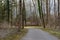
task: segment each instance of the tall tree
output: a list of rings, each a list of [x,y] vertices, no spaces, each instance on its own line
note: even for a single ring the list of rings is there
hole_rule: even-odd
[[[22,23],[22,0],[19,0],[19,6],[20,10],[18,11],[20,11],[18,19],[18,31],[22,30],[21,29]]]
[[[58,25],[60,28],[60,0],[58,0]]]
[[[45,28],[45,25],[44,16],[42,8],[42,2],[44,1],[41,0],[41,8],[42,20],[43,27]]]
[[[48,22],[48,12],[49,14],[48,9],[48,0],[46,0],[46,12],[47,16],[46,21],[46,25]]]
[[[57,14],[56,9],[56,4],[55,0],[54,1],[54,16],[55,17],[54,20],[55,18],[54,22],[55,20],[54,24],[56,30],[56,12]]]
[[[59,15],[59,0],[58,1],[58,17]]]
[[[9,21],[9,11],[10,13],[9,6],[9,0],[7,0],[7,9],[8,19],[8,23]]]
[[[44,19],[42,7],[42,0],[41,0],[41,4],[40,6],[40,1],[38,0],[38,6],[40,17],[41,20],[44,28],[45,28],[45,24]]]
[[[37,0],[38,6],[39,14],[41,19],[41,9],[40,0]]]
[[[24,25],[26,24],[26,15],[25,4],[24,0],[23,0],[23,4],[22,13],[22,29],[24,29]]]
[[[41,0],[37,0],[38,6],[39,13],[40,19],[40,25],[42,25],[42,24],[41,17],[42,19],[41,14],[42,16],[41,11],[42,13],[41,6]]]

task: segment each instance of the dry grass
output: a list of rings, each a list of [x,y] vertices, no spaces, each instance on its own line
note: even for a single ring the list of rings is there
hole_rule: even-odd
[[[19,40],[27,33],[27,29],[25,29],[21,30],[21,31],[10,35],[4,38],[0,38],[0,40]]]
[[[53,35],[54,35],[60,39],[60,31],[58,31],[50,29],[44,28],[46,29],[42,28],[41,29],[50,33]]]

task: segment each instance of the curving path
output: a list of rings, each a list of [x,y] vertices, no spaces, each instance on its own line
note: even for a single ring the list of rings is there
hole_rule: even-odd
[[[40,29],[29,28],[28,31],[28,33],[21,39],[24,40],[57,40],[59,39],[51,35],[47,32],[43,31]]]

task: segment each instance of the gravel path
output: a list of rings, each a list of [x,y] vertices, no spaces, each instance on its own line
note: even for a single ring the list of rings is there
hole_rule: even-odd
[[[40,29],[29,28],[28,31],[28,33],[21,39],[24,40],[57,40],[59,39],[51,35],[47,32],[43,31]]]

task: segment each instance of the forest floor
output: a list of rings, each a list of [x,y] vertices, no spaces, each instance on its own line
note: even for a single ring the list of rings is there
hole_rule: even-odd
[[[15,29],[0,29],[0,38],[2,38],[6,37],[6,36],[17,32],[17,30]]]
[[[17,32],[17,29],[1,29],[0,32],[0,40],[19,40],[27,33],[27,29],[24,29],[19,32]]]
[[[28,33],[20,40],[60,40],[58,38],[52,35],[51,34],[40,29],[36,29],[39,27],[36,28],[32,27],[33,28],[29,27],[25,27],[28,28]]]
[[[50,34],[51,33],[50,30],[47,29],[43,29],[43,28],[37,26],[27,26],[27,27],[25,27],[25,29],[21,30],[20,32],[17,32],[17,29],[5,29],[3,30],[4,29],[0,30],[0,40],[59,40],[57,37],[54,36],[55,36]],[[11,35],[7,35],[7,34],[11,34]],[[48,31],[47,30],[48,30]],[[47,31],[47,32],[46,32]],[[53,31],[54,32],[54,31]],[[55,34],[55,33],[54,34]]]

